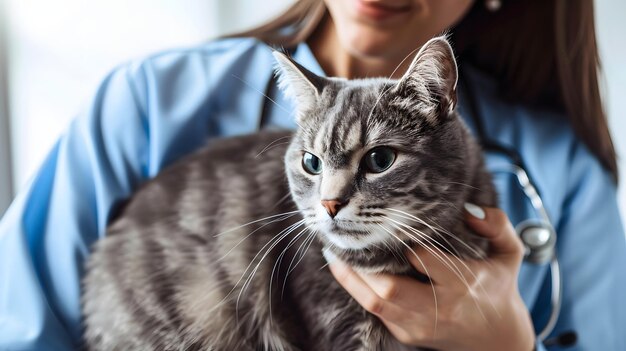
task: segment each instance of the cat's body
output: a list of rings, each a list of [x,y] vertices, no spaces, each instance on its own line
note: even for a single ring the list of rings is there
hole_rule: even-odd
[[[337,350],[350,350],[349,344],[358,327],[355,323],[371,319],[339,286],[324,266],[320,243],[316,240],[305,242],[311,232],[291,241],[303,228],[299,228],[268,251],[260,249],[279,233],[302,218],[298,213],[285,219],[281,216],[237,228],[242,224],[281,213],[292,213],[296,208],[290,197],[283,159],[285,144],[259,152],[275,140],[283,141],[292,133],[274,132],[220,141],[162,173],[157,180],[147,184],[125,207],[124,216],[110,226],[108,239],[102,240],[90,261],[91,267],[98,266],[98,275],[90,274],[85,285],[100,287],[86,290],[85,309],[89,325],[87,337],[98,341],[92,348],[128,350],[163,349],[216,350],[257,350],[256,344],[266,346],[268,350],[321,350],[332,341]],[[256,268],[256,273],[243,293],[242,286]],[[227,200],[218,198],[229,187]],[[101,325],[111,329],[103,331],[93,328]],[[276,266],[271,288],[269,277]],[[95,335],[112,335],[114,339],[107,339]],[[286,271],[295,268],[287,280]],[[276,264],[283,251],[282,264]],[[184,191],[204,188],[203,192]]]
[[[377,318],[364,310],[339,285],[325,266],[322,250],[330,257],[337,257],[363,271],[408,274],[413,270],[403,254],[407,245],[423,244],[444,248],[461,256],[479,258],[484,254],[484,242],[468,232],[461,219],[464,202],[495,206],[496,197],[477,145],[453,109],[453,102],[439,98],[437,106],[428,106],[434,99],[419,94],[432,94],[435,88],[428,80],[422,89],[408,78],[400,81],[374,80],[354,82],[320,79],[287,61],[283,74],[296,89],[300,127],[294,135],[288,132],[271,132],[220,140],[168,168],[140,189],[108,229],[108,237],[98,243],[89,263],[83,296],[87,347],[93,350],[410,350],[394,339]],[[424,48],[412,66],[423,70],[418,58],[441,60]],[[394,152],[392,164],[384,171],[380,165],[390,160],[390,150]],[[432,53],[449,49],[430,43]],[[421,116],[406,117],[419,108]]]

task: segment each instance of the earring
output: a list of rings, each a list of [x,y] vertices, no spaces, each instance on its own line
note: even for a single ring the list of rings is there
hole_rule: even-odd
[[[502,4],[501,0],[485,0],[484,4],[487,10],[491,12],[495,12],[499,10],[500,9]]]

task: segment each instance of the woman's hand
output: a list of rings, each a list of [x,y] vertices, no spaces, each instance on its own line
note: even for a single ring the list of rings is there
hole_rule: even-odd
[[[501,210],[493,208],[481,208],[467,204],[466,223],[477,233],[489,239],[490,247],[488,259],[462,261],[457,257],[421,248],[415,250],[416,255],[408,252],[407,257],[418,271],[430,277],[433,285],[425,284],[408,277],[380,274],[362,274],[354,271],[340,261],[331,262],[330,268],[337,281],[368,311],[379,317],[393,335],[402,343],[445,351],[458,350],[514,350],[533,351],[535,335],[529,314],[518,292],[517,278],[523,255],[523,246],[507,217]]]

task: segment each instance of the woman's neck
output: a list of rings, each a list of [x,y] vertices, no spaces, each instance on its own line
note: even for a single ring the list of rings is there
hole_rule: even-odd
[[[317,28],[308,39],[307,42],[320,65],[328,76],[348,78],[349,79],[375,77],[381,77],[400,78],[409,66],[411,60],[406,60],[402,61],[404,57],[394,59],[387,57],[377,57],[358,55],[349,51],[346,47],[342,45],[336,32],[336,28],[330,16],[326,15]],[[400,67],[397,63],[401,63]]]

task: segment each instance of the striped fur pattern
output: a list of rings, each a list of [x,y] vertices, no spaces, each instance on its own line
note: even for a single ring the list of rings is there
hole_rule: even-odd
[[[443,37],[425,43],[402,80],[374,79],[352,81],[317,77],[282,54],[277,54],[281,87],[297,101],[297,132],[270,132],[219,140],[163,171],[134,195],[108,229],[108,236],[97,243],[88,264],[83,293],[86,347],[93,350],[410,350],[392,337],[377,318],[365,311],[339,286],[325,266],[324,257],[338,257],[360,271],[415,274],[405,257],[407,247],[422,245],[466,257],[482,258],[486,243],[470,233],[461,220],[464,201],[494,207],[497,198],[477,147],[455,110],[456,65],[449,45]],[[362,161],[368,151],[381,146],[393,148],[396,159],[390,168],[380,173],[369,172]],[[308,152],[320,158],[323,170],[315,176],[303,168],[303,155]],[[320,201],[341,198],[345,204],[332,218]]]

